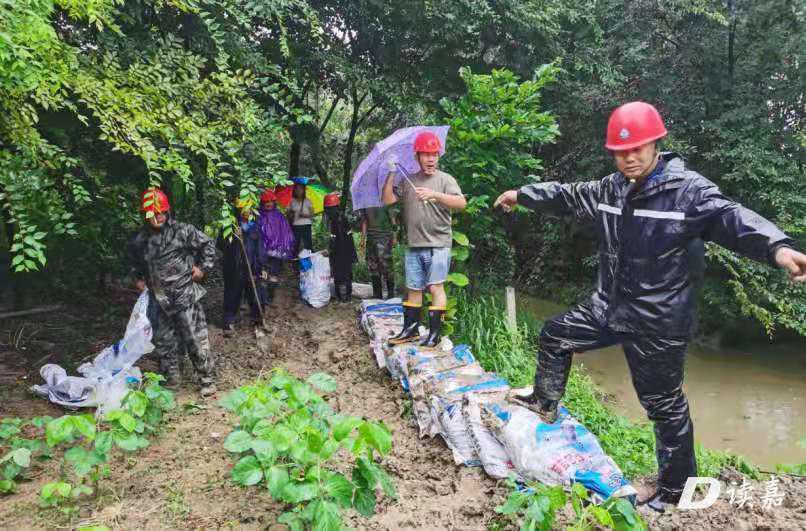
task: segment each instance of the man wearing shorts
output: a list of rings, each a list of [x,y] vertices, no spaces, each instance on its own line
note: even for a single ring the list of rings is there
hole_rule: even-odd
[[[449,271],[452,245],[451,214],[453,210],[462,211],[467,205],[457,181],[450,175],[439,170],[438,165],[441,143],[434,133],[422,132],[415,139],[414,150],[421,169],[418,173],[394,186],[394,165],[390,165],[390,171],[383,189],[383,201],[387,206],[402,201],[408,245],[405,258],[407,299],[404,303],[404,326],[400,333],[390,339],[390,343],[395,344],[413,341],[419,337],[418,330],[423,299],[423,290],[428,289],[431,295],[431,305],[429,309],[429,336],[421,342],[421,346],[434,347],[440,342],[442,319],[447,306],[447,299],[444,286]]]

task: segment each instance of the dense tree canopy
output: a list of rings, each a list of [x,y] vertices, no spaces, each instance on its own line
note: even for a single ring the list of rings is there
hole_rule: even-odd
[[[136,202],[141,189],[158,183],[168,191],[179,215],[213,231],[232,224],[231,199],[299,174],[316,175],[326,184],[346,190],[359,157],[396,127],[426,122],[448,122],[452,127],[445,164],[470,195],[484,196],[527,182],[530,177],[568,181],[599,178],[613,170],[601,140],[609,111],[624,100],[643,99],[659,106],[672,134],[664,143],[735,198],[777,222],[803,245],[806,241],[806,180],[804,176],[804,10],[801,2],[728,0],[455,0],[399,2],[370,0],[0,0],[0,210],[3,216],[4,267],[17,289],[40,277],[81,285],[93,277],[123,273],[123,241],[139,223]],[[592,283],[595,260],[589,230],[526,212],[506,219],[484,210],[464,230],[476,245],[471,262],[482,277],[513,279],[525,288],[574,294]],[[779,274],[714,247],[710,251],[712,270],[705,297],[712,321],[752,314],[770,330],[783,326],[806,336],[806,294]]]

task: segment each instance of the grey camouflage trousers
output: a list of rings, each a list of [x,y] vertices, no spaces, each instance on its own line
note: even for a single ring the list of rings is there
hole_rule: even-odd
[[[170,381],[176,382],[180,381],[180,364],[186,351],[189,356],[195,370],[199,376],[202,385],[213,383],[214,379],[214,360],[211,352],[205,313],[201,303],[197,302],[192,306],[171,315],[166,314],[159,304],[150,304],[149,309],[155,308],[155,312],[149,312],[153,331],[153,343],[155,347],[155,353],[159,359],[161,373]]]

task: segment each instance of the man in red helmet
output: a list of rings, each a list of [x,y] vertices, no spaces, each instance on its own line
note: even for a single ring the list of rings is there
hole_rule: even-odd
[[[466,201],[456,180],[450,175],[437,169],[442,146],[439,139],[433,132],[424,131],[415,138],[414,149],[421,170],[409,179],[403,179],[398,186],[394,186],[395,165],[390,165],[390,171],[383,189],[383,201],[387,206],[402,200],[408,244],[405,261],[408,296],[404,306],[404,326],[400,333],[389,340],[393,344],[411,341],[417,338],[423,299],[423,290],[428,288],[432,298],[429,314],[430,333],[421,346],[434,347],[440,342],[442,318],[448,304],[444,286],[449,271],[452,244],[451,211],[466,208]]]
[[[131,275],[138,289],[149,289],[148,315],[153,331],[153,340],[161,371],[167,377],[167,387],[178,387],[180,378],[179,365],[186,350],[200,378],[202,396],[209,396],[215,393],[213,368],[214,364],[210,348],[205,313],[200,301],[206,292],[198,283],[214,265],[215,247],[213,240],[192,225],[175,221],[170,215],[170,206],[167,198],[161,190],[151,187],[142,194],[141,209],[145,218],[145,225],[128,243],[128,254],[132,268]]]
[[[609,119],[606,147],[612,153],[618,171],[598,181],[563,184],[555,182],[532,184],[501,194],[494,204],[508,209],[518,204],[554,215],[569,215],[596,223],[599,242],[599,275],[597,288],[587,300],[567,312],[546,321],[540,336],[534,392],[518,399],[549,422],[557,420],[557,408],[565,390],[573,354],[622,343],[638,398],[654,425],[659,468],[658,491],[645,501],[654,510],[663,511],[667,504],[678,502],[687,478],[697,475],[689,406],[682,389],[685,351],[694,331],[698,288],[704,271],[704,241],[712,241],[762,263],[786,268],[794,281],[806,282],[806,256],[792,249],[793,241],[766,219],[722,195],[717,186],[689,168],[678,154],[658,152],[657,141],[668,133],[656,108],[644,102],[631,102],[616,109]]]

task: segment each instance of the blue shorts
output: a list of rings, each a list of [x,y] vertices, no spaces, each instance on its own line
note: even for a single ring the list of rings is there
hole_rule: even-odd
[[[405,258],[406,285],[408,289],[422,291],[428,286],[441,284],[446,281],[450,267],[451,257],[451,247],[423,247],[421,248],[407,248]]]

